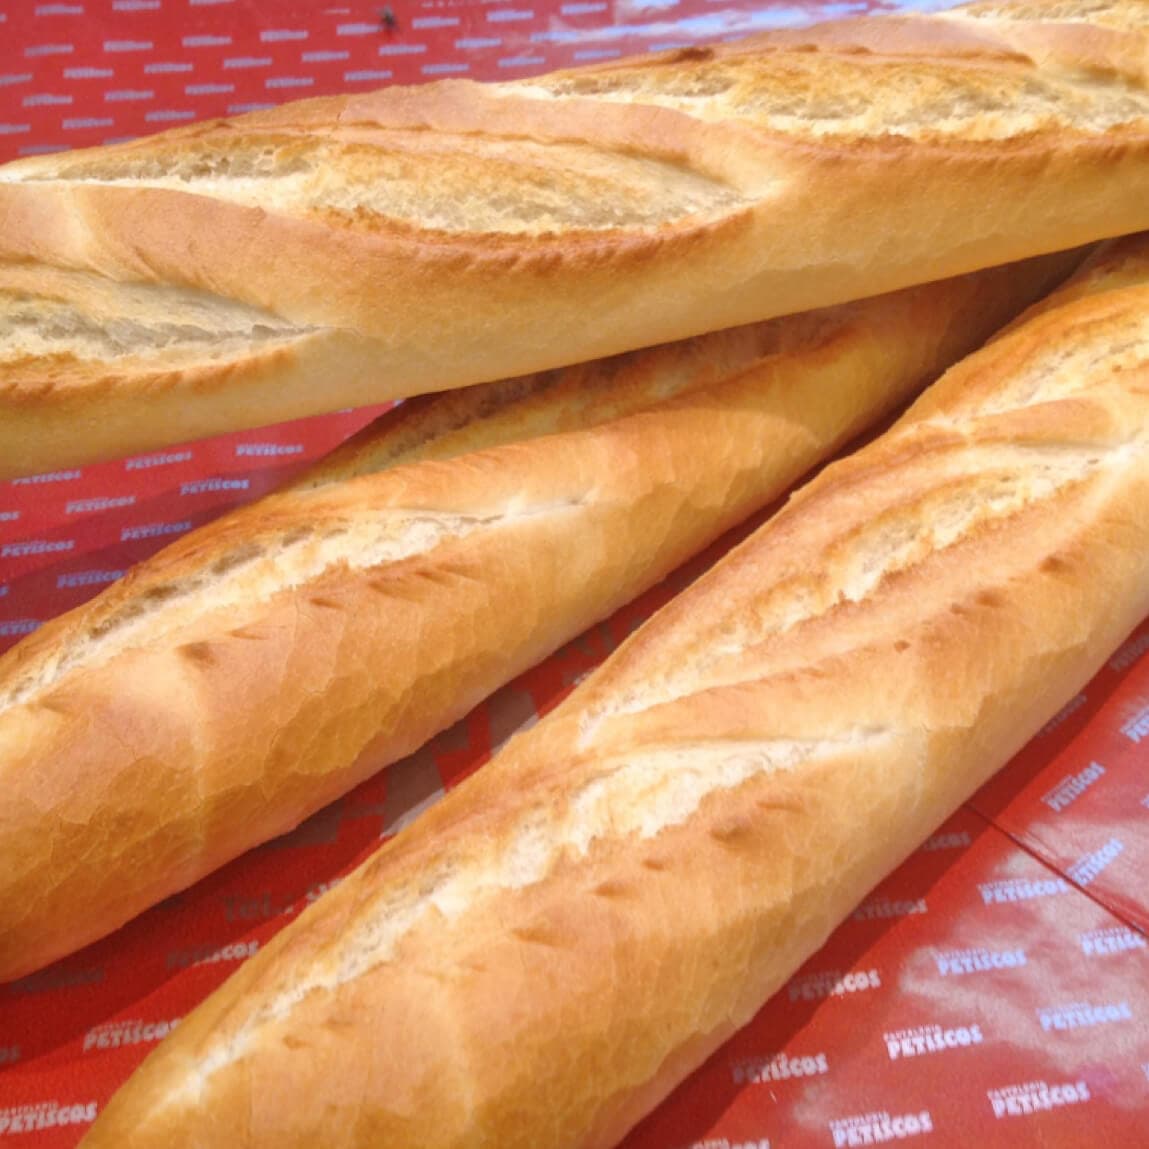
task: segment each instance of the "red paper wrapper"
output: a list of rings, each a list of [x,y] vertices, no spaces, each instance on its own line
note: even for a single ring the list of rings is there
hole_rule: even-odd
[[[1149,1137],[1149,621],[1084,691],[994,780],[871,895],[761,1013],[629,1136],[626,1149],[747,1149],[860,1146],[908,1141],[947,1145],[1140,1146]],[[289,3],[285,0],[87,0],[63,3],[0,0],[0,157],[91,144],[293,98],[457,75],[494,79],[888,5],[865,3],[742,6],[693,0],[554,2]],[[275,933],[414,814],[483,763],[506,738],[555,704],[637,625],[723,551],[717,548],[511,685],[415,755],[380,774],[287,836],[254,851],[101,942],[0,991],[0,1137],[37,1149],[73,1146],[118,1085],[179,1019]],[[158,451],[146,456],[0,484],[0,650],[83,600],[172,538],[277,486],[371,419],[376,410],[350,412]]]

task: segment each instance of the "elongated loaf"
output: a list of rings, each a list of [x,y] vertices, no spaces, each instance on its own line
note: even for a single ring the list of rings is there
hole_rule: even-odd
[[[313,101],[189,127],[108,148],[24,159],[0,169],[0,478],[331,409],[527,373],[904,287],[1149,226],[1149,19],[1143,0],[1075,1],[979,5],[944,15],[867,18],[498,85],[456,81]]]
[[[1049,257],[861,303],[718,334],[590,365],[407,403],[289,490],[187,536],[84,606],[47,625],[0,660],[0,980],[18,976],[93,940],[256,844],[278,834],[457,719],[488,693],[632,597],[760,506],[987,336],[1081,257]]]
[[[947,374],[887,436],[824,471],[761,530],[655,617],[555,711],[384,847],[239,970],[152,1055],[98,1119],[84,1145],[290,1147],[606,1149],[753,1014],[872,887],[1066,702],[1149,609],[1149,239],[1113,249],[1084,282]]]

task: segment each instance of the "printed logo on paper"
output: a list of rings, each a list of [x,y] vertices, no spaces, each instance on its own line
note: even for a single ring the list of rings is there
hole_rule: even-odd
[[[344,879],[340,877],[336,877],[328,880],[312,884],[308,889],[306,896],[307,903],[310,904],[316,901],[327,892],[340,884]]]
[[[167,969],[184,968],[221,962],[242,961],[254,955],[259,950],[259,942],[255,940],[230,943],[221,947],[205,946],[194,947],[190,949],[169,951],[166,962]]]
[[[224,919],[230,921],[267,921],[272,918],[289,917],[295,912],[320,899],[330,889],[336,888],[344,878],[332,878],[326,881],[313,881],[302,897],[278,896],[269,893],[249,895],[231,894],[220,895],[218,900],[223,906]]]
[[[118,1048],[122,1046],[154,1043],[164,1039],[177,1026],[180,1018],[150,1022],[131,1020],[110,1022],[99,1025],[88,1030],[85,1035],[82,1048],[85,1053],[95,1049]]]
[[[261,894],[247,896],[235,895],[226,895],[219,897],[224,907],[225,918],[228,922],[265,920],[279,916],[289,915],[295,912],[295,899],[275,898],[269,891]]]
[[[984,1041],[979,1024],[947,1028],[933,1024],[888,1032],[883,1035],[890,1061],[905,1059],[979,1045]]]
[[[190,530],[192,525],[191,521],[181,521],[177,522],[155,523],[123,528],[119,536],[121,542],[179,534]]]
[[[181,483],[180,496],[186,496],[212,492],[249,490],[250,486],[250,479],[209,478]]]
[[[1088,1102],[1091,1098],[1087,1083],[1083,1081],[1053,1085],[1048,1085],[1044,1080],[987,1090],[987,1095],[996,1119],[1024,1116],[1067,1106]]]
[[[1100,875],[1125,849],[1123,842],[1116,838],[1111,838],[1102,847],[1084,856],[1067,871],[1069,877],[1081,886],[1087,886],[1097,879]]]
[[[933,1123],[929,1111],[924,1110],[919,1112],[892,1116],[886,1111],[864,1114],[831,1121],[829,1125],[835,1147],[866,1146],[916,1137],[933,1132]]]
[[[934,834],[924,842],[920,848],[921,852],[931,852],[939,850],[961,849],[969,847],[972,843],[972,838],[968,831],[963,831],[946,832]]]
[[[0,557],[21,557],[71,551],[75,546],[75,540],[29,540],[7,544],[0,548]]]
[[[1120,727],[1122,734],[1137,745],[1144,740],[1149,739],[1149,705],[1145,705]]]
[[[1062,812],[1072,804],[1106,773],[1105,768],[1097,762],[1092,762],[1082,770],[1065,777],[1040,799],[1043,803],[1056,813]]]
[[[0,1136],[36,1132],[62,1126],[90,1124],[94,1121],[97,1113],[96,1101],[72,1104],[51,1100],[16,1107],[0,1109]]]
[[[1121,646],[1109,661],[1108,666],[1119,673],[1128,669],[1138,661],[1142,655],[1149,651],[1149,632],[1130,639],[1122,646]]]
[[[237,445],[235,449],[236,457],[274,457],[295,455],[303,453],[305,447],[301,444],[282,444],[259,442],[261,443],[246,443]]]
[[[935,955],[934,959],[940,976],[956,976],[998,970],[1019,968],[1027,964],[1027,958],[1024,950],[993,951],[984,949],[969,949],[942,952]]]
[[[41,620],[31,619],[17,619],[0,622],[0,636],[22,636],[32,633],[42,625]]]
[[[768,1138],[734,1141],[721,1137],[708,1138],[690,1143],[689,1149],[771,1149],[771,1143]]]
[[[1037,737],[1043,737],[1049,735],[1066,722],[1069,718],[1086,704],[1087,699],[1084,693],[1078,695],[1068,703],[1038,731]]]
[[[730,1066],[734,1084],[759,1084],[824,1075],[830,1070],[826,1053],[820,1052],[812,1055],[790,1055],[786,1053],[779,1053],[760,1058],[741,1059]]]
[[[1072,886],[1063,878],[1057,877],[1042,879],[1005,879],[977,885],[984,904],[1000,904],[1028,900],[1033,898],[1054,896],[1070,892]]]
[[[57,589],[73,588],[94,585],[104,585],[121,579],[126,573],[122,570],[89,570],[59,575],[56,581]]]
[[[1043,1031],[1060,1031],[1091,1027],[1123,1021],[1132,1020],[1132,1012],[1127,1002],[1122,1002],[1100,1004],[1078,1003],[1040,1008],[1037,1012]]]
[[[148,469],[190,461],[193,457],[193,453],[190,449],[180,451],[166,452],[131,458],[125,461],[125,471]]]
[[[1122,953],[1137,949],[1145,949],[1149,943],[1144,935],[1128,927],[1115,926],[1088,932],[1079,936],[1079,940],[1083,953],[1088,956],[1109,955]]]
[[[76,514],[106,511],[133,505],[137,502],[135,495],[114,497],[95,497],[68,501],[65,506],[65,514]]]
[[[925,899],[903,900],[891,900],[883,898],[876,898],[863,903],[851,916],[852,920],[859,921],[895,918],[928,913],[928,907]]]
[[[813,973],[791,981],[788,988],[789,1001],[793,1002],[800,1000],[817,1000],[829,997],[838,997],[881,987],[881,977],[877,969],[844,973],[835,970]]]
[[[81,477],[82,471],[77,469],[42,473],[38,475],[20,477],[11,480],[12,485],[18,486],[23,485],[39,485],[53,483],[74,481]]]

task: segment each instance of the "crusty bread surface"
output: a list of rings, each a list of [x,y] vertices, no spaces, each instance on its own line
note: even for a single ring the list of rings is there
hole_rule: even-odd
[[[1149,609],[1149,240],[1114,247],[1076,284],[945,375],[890,432],[825,470],[764,527],[662,611],[552,713],[395,838],[287,928],[181,1024],[96,1120],[85,1146],[218,1146],[561,1149],[608,1147],[761,1006],[857,902],[1073,696]]]
[[[125,920],[305,817],[460,717],[488,693],[639,593],[896,406],[1071,269],[1073,254],[1053,256],[828,310],[728,331],[595,363],[412,401],[391,412],[287,490],[180,539],[85,605],[51,622],[0,659],[0,980],[20,976],[119,927]]]
[[[296,103],[99,149],[28,158],[0,168],[0,478],[333,409],[524,374],[904,287],[1149,226],[1149,20],[1143,0],[1073,0],[1067,3],[982,5],[934,16],[869,17],[500,84],[453,81]]]

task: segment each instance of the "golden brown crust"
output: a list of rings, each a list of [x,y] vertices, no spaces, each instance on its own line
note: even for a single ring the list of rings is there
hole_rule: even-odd
[[[21,387],[19,363],[0,371],[0,476],[329,409],[526,373],[873,294],[1149,226],[1149,96],[1144,5],[1127,0],[1092,16],[1046,20],[1012,7],[932,17],[870,18],[756,37],[742,44],[628,61],[498,86],[459,81],[318,100],[189,127],[110,148],[28,159],[0,169],[0,261],[39,270],[67,269],[158,292],[173,288],[274,317],[289,339],[273,365],[237,349],[216,380],[177,367],[160,375],[128,353],[104,361],[124,388],[84,388],[85,368],[61,363],[58,388]]]
[[[411,751],[505,681],[625,602],[784,488],[998,326],[1080,258],[1052,257],[822,312],[716,334],[536,377],[517,379],[403,405],[285,492],[184,537],[81,608],[51,622],[0,659],[0,977],[19,976],[100,936],[255,844],[285,831],[380,767]]]
[[[394,839],[282,933],[180,1026],[98,1118],[85,1144],[156,1146],[391,1146],[563,1149],[610,1144],[761,1005],[866,893],[1078,690],[1149,607],[1149,242],[1142,237],[1107,288],[1098,263],[1085,293],[1072,286],[946,375],[885,437],[827,469],[761,530],[657,616],[552,713]]]

